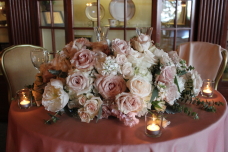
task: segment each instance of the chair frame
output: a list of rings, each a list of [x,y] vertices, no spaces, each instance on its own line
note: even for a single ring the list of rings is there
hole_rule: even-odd
[[[222,57],[222,61],[220,65],[216,76],[214,82],[215,82],[214,89],[217,90],[219,82],[224,72],[227,65],[228,57],[228,53],[226,49],[222,48],[221,47],[221,51],[220,49]],[[179,55],[179,48],[178,46],[177,52]],[[208,42],[202,42],[205,43],[210,43]],[[193,41],[196,42],[198,41]],[[190,42],[185,42],[188,43]],[[181,43],[184,44],[186,43]],[[212,42],[211,44],[213,44]]]
[[[13,45],[6,48],[2,50],[2,52],[0,54],[0,64],[1,74],[3,75],[7,82],[7,87],[8,85],[7,89],[8,95],[8,102],[10,103],[14,97],[12,97],[12,90],[11,83],[8,77],[8,75],[5,68],[4,61],[5,63],[4,57],[6,54],[8,52],[16,48],[25,47],[31,47],[35,49],[35,48],[40,49],[38,48],[42,49],[46,49],[44,48],[43,47],[29,44],[23,44],[21,45]]]

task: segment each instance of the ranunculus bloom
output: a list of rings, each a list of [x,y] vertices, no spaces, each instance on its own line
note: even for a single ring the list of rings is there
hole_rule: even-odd
[[[117,39],[112,40],[112,48],[116,57],[117,54],[123,54],[127,55],[129,53],[130,47],[127,43],[126,41],[122,40],[121,40],[117,38]]]
[[[166,93],[167,91],[167,96],[165,98],[166,102],[167,102],[171,105],[173,105],[175,100],[179,98],[180,96],[180,94],[176,85],[177,84],[172,83],[174,84],[169,84],[171,85],[167,86],[166,90],[167,88]]]
[[[83,94],[81,93],[86,93],[90,91],[92,87],[92,82],[93,82],[92,78],[90,78],[88,73],[84,72],[82,72],[77,70],[72,72],[71,72],[66,79],[66,83],[69,88],[70,92],[70,93],[74,92],[78,95]]]
[[[78,111],[79,116],[82,122],[86,122],[88,123],[93,119],[89,116],[91,115],[86,111],[85,112],[84,108],[80,108]]]
[[[151,84],[147,79],[146,81],[143,77],[137,76],[135,76],[126,82],[127,86],[132,94],[134,94],[143,98],[144,97],[148,96],[151,92],[152,90]]]
[[[119,115],[117,115],[117,119],[118,117],[120,121],[123,121],[125,126],[133,127],[134,126],[139,123],[139,119],[138,119],[134,116],[136,116],[136,113],[134,112],[130,112],[127,114],[119,113]]]
[[[136,112],[136,113],[140,111],[143,107],[143,102],[142,98],[141,98],[138,96],[134,95],[130,93],[122,92],[122,93],[116,96],[115,102],[116,102],[118,106],[118,110],[119,110],[125,114],[128,114],[130,112]]]
[[[42,64],[40,67],[40,72],[42,75],[43,82],[45,83],[49,82],[51,78],[55,78],[56,76],[52,74],[47,70],[52,69],[53,69],[53,66],[50,64]]]
[[[69,57],[64,53],[66,52],[62,51],[58,54],[57,53],[55,57],[51,62],[51,63],[55,70],[63,70],[61,71],[66,72],[71,68],[71,64],[69,59],[66,59]]]
[[[75,53],[74,57],[70,60],[71,64],[75,67],[76,67],[76,69],[87,71],[92,69],[95,63],[95,52],[93,52],[87,49],[83,49],[79,51],[80,52]]]
[[[69,101],[69,97],[67,93],[63,90],[63,86],[62,81],[54,79],[51,79],[49,83],[47,85],[44,90],[42,101],[42,105],[44,106],[46,110],[53,112],[56,112],[64,108],[68,102]]]
[[[160,81],[166,84],[174,83],[175,73],[176,75],[176,70],[175,66],[166,66],[162,68],[161,71],[160,75],[157,77],[157,81]]]
[[[103,97],[106,99],[113,98],[118,94],[125,91],[126,89],[126,85],[124,80],[122,76],[114,75],[116,76],[112,75],[108,75],[106,76],[99,76],[96,80],[94,86],[95,84],[95,87],[102,96]]]

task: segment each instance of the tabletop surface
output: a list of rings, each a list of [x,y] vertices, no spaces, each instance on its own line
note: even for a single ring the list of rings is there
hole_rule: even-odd
[[[9,114],[9,121],[7,145],[11,139],[15,131],[11,131],[11,133],[9,133],[13,126],[17,126],[17,132],[24,132],[30,136],[35,136],[38,138],[51,140],[55,142],[60,142],[69,144],[89,146],[104,146],[109,147],[132,146],[152,144],[161,143],[166,143],[177,140],[181,141],[182,139],[197,135],[206,130],[210,131],[214,126],[226,116],[227,105],[217,107],[217,111],[215,113],[209,112],[204,111],[193,105],[189,105],[193,110],[198,113],[200,119],[196,120],[189,116],[183,113],[170,114],[166,114],[164,117],[172,123],[169,126],[162,130],[162,134],[160,138],[155,138],[147,137],[144,132],[145,122],[144,117],[140,118],[139,124],[133,127],[128,127],[126,126],[116,118],[105,119],[99,120],[96,124],[96,120],[94,120],[89,123],[85,123],[80,121],[80,119],[76,119],[68,116],[65,114],[61,116],[59,120],[55,123],[51,125],[44,124],[44,120],[46,120],[50,118],[47,111],[42,107],[33,107],[29,109],[25,110],[19,109],[16,102],[12,102]],[[210,101],[212,100],[216,101],[227,102],[219,92],[215,91],[214,97],[206,100]],[[207,98],[200,98],[203,99]]]

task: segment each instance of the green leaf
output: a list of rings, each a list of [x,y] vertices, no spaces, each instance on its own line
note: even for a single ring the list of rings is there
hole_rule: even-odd
[[[104,105],[101,105],[99,109],[99,110],[96,122],[97,123],[100,118],[102,114],[102,106]]]
[[[155,98],[158,97],[158,93],[159,91],[157,87],[156,86],[153,90],[152,95],[150,100],[151,104]]]
[[[180,89],[178,83],[177,77],[175,75],[174,83],[175,83],[177,87],[179,92],[180,92]]]
[[[52,74],[58,76],[61,72],[61,70],[57,70],[49,69],[48,71]]]

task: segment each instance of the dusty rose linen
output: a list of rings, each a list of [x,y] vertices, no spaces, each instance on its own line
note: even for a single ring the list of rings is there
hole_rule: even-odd
[[[80,120],[63,115],[57,123],[52,125],[45,125],[43,120],[49,118],[49,117],[43,107],[34,107],[28,110],[20,110],[15,102],[13,102],[10,108],[8,124],[7,145],[7,152],[228,152],[228,129],[227,106],[219,106],[216,113],[211,113],[200,110],[193,107],[194,110],[199,113],[200,120],[195,120],[185,114],[181,113],[172,115],[166,115],[166,119],[170,120],[171,124],[164,130],[162,136],[158,138],[153,138],[147,137],[144,133],[144,118],[140,119],[140,123],[134,127],[130,128],[125,126],[115,118],[106,120],[100,120],[97,124],[94,120],[90,124],[80,122]],[[222,95],[217,90],[212,100],[226,102]]]
[[[182,59],[186,60],[187,64],[190,65],[194,66],[197,71],[198,71],[202,78],[203,79],[210,79],[215,80],[216,76],[217,73],[222,60],[221,50],[221,46],[218,45],[205,42],[187,42],[189,43],[184,43],[179,46],[178,50],[177,50],[179,55]]]

